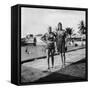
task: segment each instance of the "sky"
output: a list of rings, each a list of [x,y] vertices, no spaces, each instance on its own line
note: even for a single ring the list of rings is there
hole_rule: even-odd
[[[78,25],[82,19],[85,23],[85,11],[81,11],[69,10],[64,10],[60,9],[62,10],[58,9],[60,10],[54,9],[48,9],[34,8],[30,8],[22,7],[21,10],[21,38],[25,37],[27,34],[35,34],[33,35],[39,34],[43,34],[47,32],[48,31],[48,27],[51,26],[53,31],[54,31],[60,21],[62,24],[64,30],[66,27],[70,27],[74,29],[76,33],[78,30]]]

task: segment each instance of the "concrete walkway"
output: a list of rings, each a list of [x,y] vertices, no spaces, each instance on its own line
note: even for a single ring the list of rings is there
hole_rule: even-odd
[[[66,53],[66,66],[70,64],[78,61],[84,58],[85,58],[85,49],[78,49],[80,50],[73,51]],[[24,63],[23,62],[23,66],[35,68],[41,71],[43,71],[47,70],[48,66],[47,62],[47,58],[45,58],[43,59],[35,60],[30,62]],[[50,70],[53,72],[61,68],[62,64],[60,55],[56,55],[55,57],[54,55],[54,69]]]

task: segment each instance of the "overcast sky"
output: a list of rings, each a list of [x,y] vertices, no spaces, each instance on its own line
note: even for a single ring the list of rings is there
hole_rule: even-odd
[[[78,25],[82,19],[83,20],[84,20],[85,23],[85,12],[83,11],[65,10],[62,10],[58,9],[60,10],[54,9],[47,9],[31,8],[27,8],[23,7],[25,8],[21,8],[21,37],[25,37],[26,35],[30,33],[35,35],[36,34],[40,34],[38,33],[43,34],[47,32],[47,30],[48,26],[52,26],[52,27],[54,31],[56,26],[57,27],[58,22],[62,22],[63,26],[63,30],[64,29],[67,27],[72,27],[76,32],[78,29]]]

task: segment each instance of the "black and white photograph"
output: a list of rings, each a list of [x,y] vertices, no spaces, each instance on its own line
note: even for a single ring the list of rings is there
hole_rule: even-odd
[[[40,84],[47,83],[59,83],[66,82],[83,81],[87,81],[87,26],[86,11],[84,10],[63,9],[57,9],[41,8],[25,7],[21,7],[21,66],[21,74],[20,72],[21,79],[21,83],[29,83],[34,84],[42,83]]]

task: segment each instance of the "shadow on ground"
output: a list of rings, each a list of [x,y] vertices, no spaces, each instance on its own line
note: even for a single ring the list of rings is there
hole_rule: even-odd
[[[25,66],[24,69],[22,71],[21,78],[22,76],[21,80],[23,84],[24,81],[24,83],[28,83],[29,82],[33,84],[35,83],[39,84],[37,83],[51,83],[66,82],[81,81],[86,81],[87,80],[86,69],[86,63],[85,59],[83,59],[78,62],[70,64],[72,65],[66,66],[66,67],[55,72],[50,72],[52,73],[48,72],[44,73],[46,72],[42,72],[39,70],[31,68],[31,70],[29,67],[27,70]],[[34,80],[31,80],[32,79]]]

